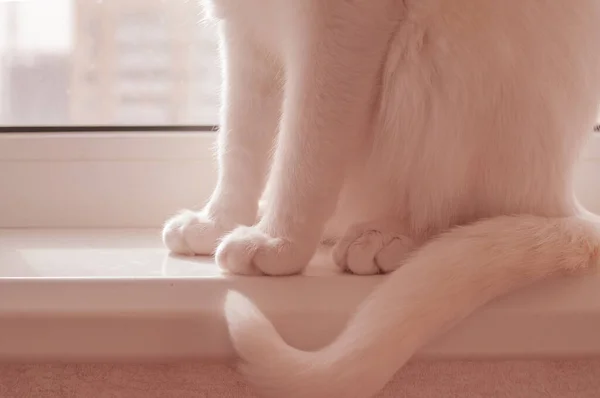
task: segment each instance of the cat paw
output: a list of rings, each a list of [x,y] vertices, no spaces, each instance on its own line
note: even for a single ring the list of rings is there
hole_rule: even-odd
[[[194,212],[186,209],[170,219],[166,222],[162,232],[163,242],[170,251],[176,254],[189,255],[209,255],[213,254],[217,246],[219,239],[234,227],[228,228],[215,222],[203,212]]]
[[[404,235],[392,232],[377,223],[367,223],[351,227],[335,246],[332,253],[334,261],[343,271],[359,275],[371,275],[391,272],[398,268],[406,257],[414,250],[415,244],[412,239]]]
[[[217,249],[215,255],[217,264],[223,269],[234,274],[247,275],[265,275],[280,276],[298,274],[305,268],[312,256],[312,249],[306,245],[301,245],[282,238],[272,237],[256,226],[250,227],[240,226],[224,237]]]

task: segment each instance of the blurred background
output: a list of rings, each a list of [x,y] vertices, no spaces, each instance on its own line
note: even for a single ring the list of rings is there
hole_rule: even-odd
[[[202,13],[197,0],[0,0],[0,126],[173,125],[211,125],[217,123],[219,86],[220,82],[215,27],[201,22]]]
[[[0,0],[0,127],[29,126],[83,126],[212,125],[217,124],[219,88],[220,81],[215,27],[202,21],[202,12],[197,0]]]

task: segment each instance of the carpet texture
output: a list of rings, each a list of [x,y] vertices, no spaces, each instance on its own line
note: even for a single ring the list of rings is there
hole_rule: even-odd
[[[52,364],[48,365],[0,365],[0,398],[218,398],[247,398],[254,397],[250,390],[230,367],[220,364],[183,364],[153,365],[107,364],[89,365]],[[600,397],[600,360],[583,360],[579,361],[516,361],[494,362],[415,362],[404,368],[380,396],[384,398],[593,398]]]

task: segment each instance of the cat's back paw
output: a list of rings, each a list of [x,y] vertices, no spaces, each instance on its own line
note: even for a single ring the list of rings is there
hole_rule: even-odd
[[[233,226],[228,227],[216,222],[207,216],[205,212],[196,212],[188,210],[184,210],[171,218],[165,223],[162,233],[163,242],[168,249],[175,254],[190,255],[209,255],[213,254],[221,237],[231,230]]]
[[[336,244],[332,252],[334,261],[343,271],[359,275],[372,275],[391,272],[397,269],[414,249],[416,245],[411,238],[401,233],[396,232],[394,227],[388,222],[372,222],[352,226]]]

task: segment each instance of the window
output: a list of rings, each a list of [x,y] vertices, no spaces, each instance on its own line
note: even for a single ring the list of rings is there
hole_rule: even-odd
[[[220,73],[217,55],[216,28],[201,22],[203,15],[198,1],[180,0],[0,0],[0,133],[0,187],[9,187],[0,200],[0,226],[92,227],[103,226],[155,227],[180,207],[201,204],[210,193],[214,176],[211,148],[218,117]],[[180,184],[182,180],[196,181],[196,184]],[[23,211],[11,211],[16,207]]]
[[[210,125],[216,123],[218,100],[219,71],[216,54],[216,36],[213,28],[199,22],[202,16],[198,1],[178,0],[166,1],[158,0],[13,0],[0,2],[0,126],[128,125]]]
[[[199,206],[210,194],[215,177],[212,147],[214,139],[213,127],[217,122],[219,87],[220,81],[215,27],[202,21],[202,11],[197,0],[0,0],[0,151],[0,186],[4,190],[0,199],[0,227],[30,226],[45,227],[156,227],[181,207]],[[600,166],[600,139],[595,138],[589,147],[578,182],[578,193],[587,207],[600,213],[600,191],[594,182]]]
[[[232,354],[220,306],[225,291],[235,287],[264,303],[270,294],[278,296],[264,308],[296,332],[289,341],[314,343],[320,335],[322,343],[332,337],[375,284],[375,278],[314,278],[308,283],[297,279],[285,286],[258,278],[225,278],[217,272],[210,259],[176,259],[168,257],[160,242],[159,229],[166,218],[181,208],[201,205],[211,192],[215,181],[213,148],[220,81],[214,27],[199,23],[202,16],[197,0],[0,0],[0,320],[0,357],[21,360],[64,360],[166,358],[195,356],[220,357]],[[596,333],[579,333],[595,329],[598,281],[580,285],[574,282],[556,295],[551,289],[529,292],[498,305],[428,351],[430,355],[447,358],[501,355],[509,351],[522,355],[548,353],[580,353],[591,347],[600,352]],[[600,214],[600,137],[591,139],[578,174],[577,193],[587,208]],[[555,312],[556,299],[573,293],[572,300]],[[545,330],[555,330],[549,337],[531,342],[530,336],[543,336]],[[323,307],[323,297],[332,297],[331,307]],[[320,331],[308,330],[306,326],[319,325]]]

